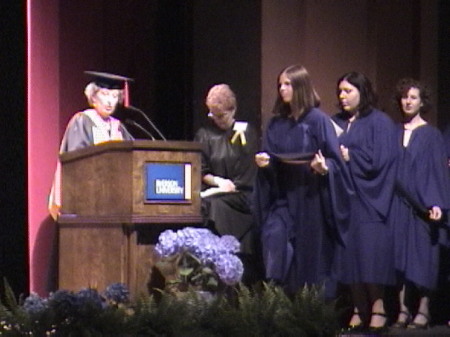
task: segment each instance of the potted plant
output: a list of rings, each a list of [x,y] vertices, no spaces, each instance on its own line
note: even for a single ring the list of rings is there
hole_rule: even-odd
[[[166,290],[173,293],[184,292],[190,290],[212,292],[216,292],[229,286],[233,286],[240,282],[244,271],[242,262],[236,254],[239,252],[240,244],[236,238],[230,235],[225,235],[221,237],[214,234],[209,230],[204,228],[199,228],[187,227],[177,231],[167,230],[161,233],[158,239],[155,249],[161,259],[155,265],[166,279]]]

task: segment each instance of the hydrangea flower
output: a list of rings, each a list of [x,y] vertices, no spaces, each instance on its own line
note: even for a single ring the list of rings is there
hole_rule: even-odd
[[[215,236],[212,232],[207,229],[203,228],[197,228],[187,227],[177,231],[178,241],[179,247],[186,249],[191,251],[196,249],[199,245],[199,240],[206,239]]]
[[[58,318],[63,319],[74,316],[78,310],[79,304],[77,296],[72,292],[65,290],[59,290],[50,294],[49,300],[49,306],[53,308],[54,312],[58,313]]]
[[[240,244],[239,242],[234,236],[230,235],[225,235],[220,238],[220,243],[219,241],[220,246],[219,249],[224,252],[234,253],[238,253],[240,250]]]
[[[42,312],[46,310],[48,307],[48,303],[47,299],[43,299],[38,295],[34,293],[31,293],[25,300],[23,304],[23,307],[26,312],[31,315],[38,315]]]
[[[103,299],[96,289],[90,288],[84,288],[77,293],[76,296],[80,307],[85,306],[92,306],[93,309],[100,309],[104,307],[104,301]]]
[[[228,254],[222,254],[218,256],[215,262],[215,269],[220,278],[225,284],[229,285],[233,285],[239,282],[242,278],[243,272],[244,270],[242,262],[236,255],[231,254],[227,253]]]
[[[121,283],[116,283],[109,285],[105,290],[103,294],[104,294],[105,298],[116,303],[126,303],[130,300],[129,296],[130,294],[129,290],[125,284]]]
[[[190,251],[200,259],[204,263],[208,263],[212,262],[213,263],[219,253],[219,245],[220,239],[216,236],[210,235],[206,235],[197,239],[195,247],[192,247]]]
[[[199,228],[187,227],[177,231],[167,230],[161,233],[156,247],[156,251],[163,259],[178,254],[182,256],[190,255],[196,258],[205,267],[211,266],[217,278],[227,285],[233,285],[237,283],[241,280],[243,272],[243,265],[241,261],[235,254],[239,252],[240,248],[240,243],[234,236],[226,235],[219,237],[206,228]],[[200,270],[196,275],[192,275],[191,280],[196,280],[197,283],[203,272],[209,268],[193,268],[193,274],[196,270]],[[195,261],[182,259],[183,267],[186,268],[186,261]],[[202,276],[210,277],[210,274]]]
[[[155,249],[158,254],[163,257],[166,257],[175,254],[179,252],[179,245],[178,243],[179,239],[177,233],[171,230],[167,230],[162,233],[161,233],[159,237],[159,241],[156,246]]]

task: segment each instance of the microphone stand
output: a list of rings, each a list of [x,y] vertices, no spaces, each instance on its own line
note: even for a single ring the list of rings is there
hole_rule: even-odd
[[[138,112],[148,123],[158,134],[161,139],[165,141],[167,141],[167,140],[161,132],[156,126],[144,112],[140,109],[130,105],[128,106],[125,107],[125,108]]]
[[[133,126],[137,128],[143,132],[153,140],[156,140],[154,136],[151,133],[138,123],[133,120],[129,119],[127,119],[126,118],[125,123]]]

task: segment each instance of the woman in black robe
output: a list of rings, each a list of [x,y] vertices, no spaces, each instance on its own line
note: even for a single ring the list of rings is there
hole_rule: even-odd
[[[397,194],[392,210],[392,222],[394,226],[396,254],[395,255],[396,269],[400,276],[402,288],[399,295],[400,310],[397,321],[393,326],[398,328],[423,329],[428,327],[430,320],[429,302],[431,292],[437,285],[439,266],[439,224],[444,218],[443,214],[448,207],[448,196],[449,190],[446,151],[443,138],[439,130],[423,119],[422,115],[430,110],[430,95],[426,87],[416,80],[410,79],[402,79],[397,83],[395,99],[403,118],[403,122],[398,129],[398,149]],[[419,293],[418,305],[416,309],[411,306],[410,294]]]
[[[258,137],[255,129],[246,122],[234,120],[237,107],[235,94],[227,84],[217,84],[210,89],[206,99],[206,105],[209,110],[210,123],[198,130],[194,140],[202,143],[202,175],[203,189],[201,193],[202,201],[202,209],[206,224],[220,235],[233,235],[241,242],[241,251],[240,256],[243,261],[245,270],[243,279],[244,283],[250,284],[259,279],[258,262],[255,244],[254,225],[254,219],[251,209],[251,198],[256,170],[254,155],[258,148]]]

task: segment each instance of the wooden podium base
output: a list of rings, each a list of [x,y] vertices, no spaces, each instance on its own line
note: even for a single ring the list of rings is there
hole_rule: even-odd
[[[141,294],[151,293],[154,288],[162,289],[165,283],[154,270],[154,266],[158,258],[154,250],[159,234],[170,227],[165,224],[158,225],[154,224],[108,224],[99,226],[98,224],[87,224],[59,223],[59,285],[59,289],[78,291],[83,288],[92,287],[102,292],[109,284],[121,282],[128,285],[132,299]],[[187,224],[183,224],[172,229],[178,229]]]
[[[195,142],[177,141],[156,141],[134,140],[136,141],[109,142],[62,154],[60,158],[62,169],[62,204],[61,215],[58,219],[59,241],[59,288],[76,291],[88,287],[94,287],[102,292],[109,284],[120,282],[128,286],[133,297],[148,292],[150,288],[164,286],[157,283],[153,270],[157,257],[153,250],[160,233],[166,229],[183,227],[188,225],[201,223],[201,145]],[[173,184],[174,190],[170,189]]]

